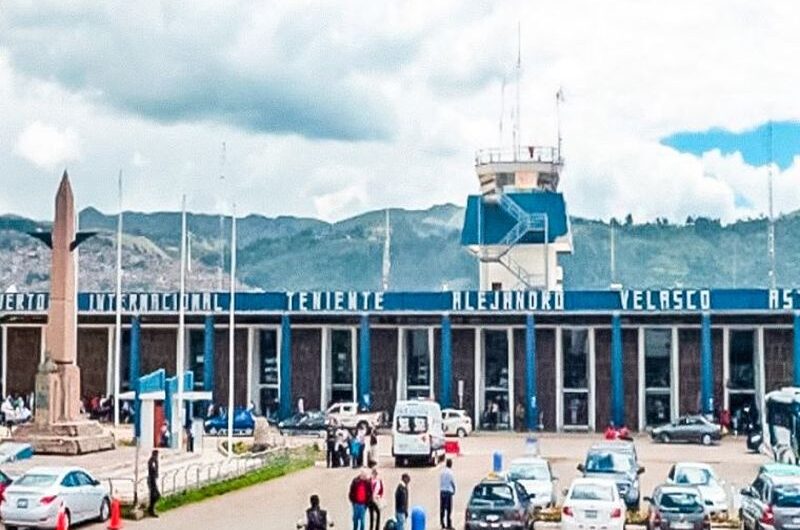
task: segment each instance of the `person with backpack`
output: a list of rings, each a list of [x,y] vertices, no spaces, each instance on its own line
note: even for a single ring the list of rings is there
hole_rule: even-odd
[[[311,495],[310,500],[310,506],[306,511],[306,530],[327,530],[327,512],[321,509],[319,497],[316,495]]]
[[[372,466],[371,477],[371,491],[372,493],[370,501],[368,505],[370,524],[369,525],[370,530],[380,530],[381,512],[384,502],[384,485],[382,480],[379,476],[377,467]]]
[[[396,530],[404,530],[404,526],[409,514],[408,511],[409,502],[408,485],[410,482],[410,475],[403,473],[401,477],[401,481],[398,485],[395,492],[395,523]]]
[[[367,506],[372,497],[371,481],[365,469],[363,470],[352,480],[349,491],[349,497],[352,507],[353,530],[366,530],[365,527]]]

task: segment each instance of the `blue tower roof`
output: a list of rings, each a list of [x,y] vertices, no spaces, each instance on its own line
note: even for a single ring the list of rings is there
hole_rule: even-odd
[[[469,195],[467,203],[461,241],[461,245],[486,245],[499,244],[510,230],[517,224],[517,220],[496,202],[483,200],[480,195]],[[559,237],[566,235],[568,231],[568,222],[565,203],[562,193],[556,192],[537,192],[530,193],[507,193],[506,195],[525,211],[532,214],[546,214],[548,218],[548,241],[553,242]],[[518,243],[525,244],[544,244],[544,231],[531,231],[524,235]]]

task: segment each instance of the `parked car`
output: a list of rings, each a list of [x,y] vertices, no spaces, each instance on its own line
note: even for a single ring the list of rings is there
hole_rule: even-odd
[[[623,530],[625,521],[626,509],[626,504],[613,480],[590,478],[580,478],[574,480],[566,494],[562,507],[561,530],[584,530],[589,528],[611,530]]]
[[[538,509],[555,506],[557,500],[556,495],[555,480],[549,462],[540,457],[523,457],[512,460],[506,475],[510,480],[517,482],[523,486],[528,495],[528,499],[532,506]]]
[[[698,489],[704,501],[706,512],[713,517],[727,519],[729,512],[728,499],[723,485],[710,465],[703,463],[676,463],[670,470],[667,480],[669,484],[694,487]]]
[[[594,478],[611,480],[616,483],[620,495],[624,500],[628,508],[638,509],[640,502],[640,485],[639,476],[646,471],[644,467],[639,465],[634,445],[630,442],[618,441],[593,444],[588,451],[585,462],[578,465],[578,469],[585,478]]]
[[[243,408],[239,408],[235,410],[233,421],[233,434],[238,435],[251,436],[255,428],[255,417],[251,411]],[[205,432],[210,435],[219,435],[223,436],[227,435],[228,427],[228,420],[227,413],[222,413],[205,421],[204,426]]]
[[[309,434],[318,435],[326,431],[327,425],[327,420],[324,412],[316,410],[298,413],[278,423],[278,428],[281,434]]]
[[[491,476],[479,482],[473,489],[468,502],[465,517],[465,530],[483,530],[489,528],[502,528],[506,530],[533,530],[534,518],[533,508],[528,499],[528,495],[523,486],[516,482],[497,476]]]
[[[91,520],[106,521],[110,514],[110,496],[108,488],[83,469],[75,467],[34,467],[17,479],[5,490],[5,500],[0,506],[0,517],[7,530],[16,530],[21,527],[42,528],[55,528],[60,507],[64,506],[69,528],[73,524]]]
[[[764,474],[758,476],[752,485],[741,490],[742,500],[739,514],[741,527],[747,530],[783,530],[800,526],[800,477],[794,476],[772,476]]]
[[[446,436],[451,436],[466,437],[473,431],[472,421],[465,410],[447,408],[442,410],[443,424],[443,429]]]
[[[703,499],[698,489],[690,486],[661,485],[656,488],[651,497],[643,497],[650,505],[648,511],[646,526],[647,530],[709,530],[711,522],[709,515],[706,513]]]
[[[773,476],[796,476],[800,477],[800,466],[777,462],[768,462],[760,466],[757,475],[761,475],[763,474]]]
[[[353,402],[344,402],[331,405],[326,411],[327,418],[335,420],[337,424],[352,431],[360,427],[379,427],[383,422],[384,416],[383,412],[361,412],[357,403]]]
[[[680,416],[675,422],[654,428],[650,433],[653,439],[662,443],[681,442],[695,442],[704,445],[710,445],[721,440],[721,429],[720,425],[713,423],[703,416],[699,415]]]

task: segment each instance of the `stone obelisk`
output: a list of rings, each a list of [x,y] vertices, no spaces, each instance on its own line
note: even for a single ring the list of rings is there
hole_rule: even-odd
[[[93,235],[86,233],[76,234],[74,198],[68,176],[65,170],[56,195],[54,223],[51,234],[35,234],[52,248],[48,318],[45,339],[45,359],[37,371],[35,386],[35,410],[34,423],[20,426],[14,434],[14,439],[31,443],[37,453],[62,454],[78,454],[114,448],[113,437],[104,431],[98,423],[85,420],[80,413],[80,370],[77,364],[76,317],[76,307],[77,301],[74,250],[86,237]]]

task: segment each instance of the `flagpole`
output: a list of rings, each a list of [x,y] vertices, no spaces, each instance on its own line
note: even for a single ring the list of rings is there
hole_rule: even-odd
[[[228,402],[227,425],[227,439],[228,457],[233,456],[234,402],[234,394],[235,372],[234,368],[235,328],[235,284],[237,244],[236,219],[236,206],[234,202],[232,211],[231,240],[230,281],[229,318],[228,341]]]
[[[176,405],[177,413],[177,420],[173,428],[175,444],[181,449],[180,438],[182,431],[184,380],[185,324],[185,306],[184,302],[185,294],[185,284],[187,224],[186,207],[186,196],[185,193],[182,197],[181,232],[180,259],[180,277],[179,310],[178,342],[176,356],[177,390],[177,401]]]
[[[123,228],[122,183],[122,170],[120,170],[118,177],[118,194],[119,210],[117,224],[116,247],[116,264],[115,331],[114,372],[114,426],[119,428],[120,418],[120,379],[121,345],[122,309],[121,305],[122,287],[122,232]]]

